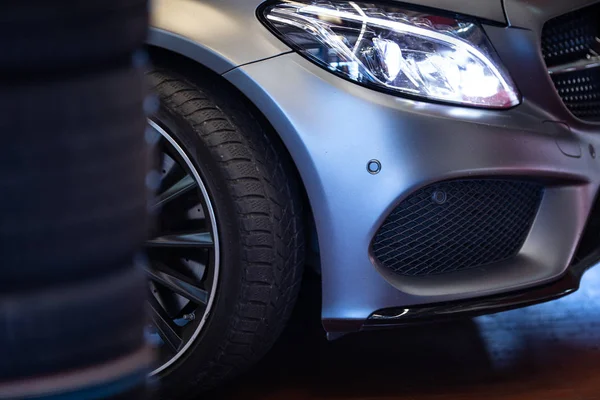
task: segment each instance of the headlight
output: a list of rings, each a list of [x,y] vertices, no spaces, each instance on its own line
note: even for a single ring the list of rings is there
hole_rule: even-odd
[[[465,19],[450,18],[402,9],[392,6],[340,0],[329,1],[321,0],[284,1],[266,6],[263,12],[267,22],[284,41],[309,59],[339,75],[366,86],[434,100],[490,108],[508,108],[519,104],[520,96],[510,77],[502,66],[482,29],[476,22]]]

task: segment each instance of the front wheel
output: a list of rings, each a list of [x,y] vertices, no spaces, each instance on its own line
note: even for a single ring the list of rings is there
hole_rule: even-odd
[[[170,70],[157,69],[149,72],[149,79],[160,100],[160,108],[151,118],[149,135],[154,134],[159,143],[161,162],[155,203],[156,225],[147,246],[151,325],[147,335],[158,347],[158,361],[152,374],[160,379],[160,392],[167,398],[186,398],[212,387],[258,361],[274,343],[290,315],[299,289],[303,266],[304,244],[300,200],[290,167],[280,143],[271,139],[256,121],[247,106],[224,84],[216,81],[195,83]]]

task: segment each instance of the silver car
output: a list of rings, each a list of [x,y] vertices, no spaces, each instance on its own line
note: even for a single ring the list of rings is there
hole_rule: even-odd
[[[166,398],[184,398],[213,387],[253,365],[275,342],[291,313],[306,269],[321,276],[322,324],[330,341],[349,333],[463,315],[491,313],[554,299],[577,290],[582,274],[599,260],[600,208],[597,198],[600,180],[600,2],[596,0],[552,0],[541,3],[524,0],[412,0],[396,1],[302,0],[156,0],[153,5],[153,27],[147,43],[153,69],[147,73],[158,100],[147,135],[160,144],[161,158],[156,177],[155,225],[148,246],[151,325],[147,334],[159,350],[153,374]]]

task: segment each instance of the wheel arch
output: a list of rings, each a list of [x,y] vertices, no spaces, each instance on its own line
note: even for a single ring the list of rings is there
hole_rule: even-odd
[[[185,56],[205,66],[218,74],[222,74],[238,66],[273,57],[292,50],[270,32],[256,17],[257,9],[265,0],[155,0],[152,5],[152,20],[147,39],[147,43]]]
[[[151,26],[147,40],[147,45],[152,49],[161,49],[183,57],[199,64],[219,75],[236,67],[234,62],[220,53],[206,46],[173,32]]]
[[[219,73],[223,66],[228,65],[226,71],[236,68],[233,64],[221,55],[204,46],[189,41],[183,37],[179,38],[175,36],[159,36],[152,37],[147,43],[147,50],[150,58],[153,62],[157,61],[168,66],[193,81],[200,74],[208,74],[226,84],[245,104],[272,140],[279,141],[286,152],[285,157],[289,160],[294,172],[294,179],[298,182],[305,212],[304,219],[304,226],[306,234],[307,265],[320,275],[321,269],[319,241],[315,218],[308,193],[306,183],[302,176],[297,160],[293,156],[287,143],[282,138],[266,115],[259,108],[242,90]],[[175,38],[181,42],[169,42],[169,38]],[[169,43],[169,46],[162,46]]]

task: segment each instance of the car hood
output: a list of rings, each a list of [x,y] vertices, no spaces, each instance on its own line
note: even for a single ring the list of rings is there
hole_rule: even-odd
[[[530,29],[537,31],[541,30],[544,23],[550,19],[569,12],[600,2],[600,0],[504,0],[505,8],[507,19],[511,26]]]
[[[411,3],[417,5],[426,6],[458,13],[488,20],[500,23],[506,23],[507,21],[504,12],[502,0],[407,0],[396,0],[403,3]],[[563,0],[554,0],[557,1],[565,1]]]

